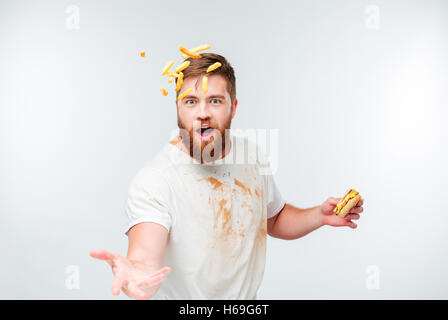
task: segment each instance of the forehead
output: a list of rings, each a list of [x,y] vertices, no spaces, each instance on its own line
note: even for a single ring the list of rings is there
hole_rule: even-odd
[[[227,90],[227,81],[223,76],[218,74],[212,75],[207,75],[208,81],[208,90],[207,94],[221,94],[226,96],[230,96]],[[202,94],[202,75],[197,77],[191,77],[187,78],[183,81],[182,88],[180,93],[190,88],[193,88],[192,94]]]

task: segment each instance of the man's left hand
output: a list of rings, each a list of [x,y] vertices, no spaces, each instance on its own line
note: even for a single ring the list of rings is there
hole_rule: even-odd
[[[351,220],[358,220],[360,217],[359,213],[363,212],[363,201],[362,197],[358,202],[355,207],[352,208],[346,216],[342,218],[336,215],[333,211],[337,204],[341,198],[329,197],[320,207],[320,212],[322,216],[322,222],[324,225],[337,226],[348,226],[354,230],[358,225]]]

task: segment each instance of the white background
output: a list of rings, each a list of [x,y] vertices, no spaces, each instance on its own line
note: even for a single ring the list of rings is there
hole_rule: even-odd
[[[284,199],[301,208],[318,205],[331,196],[340,197],[350,186],[359,190],[366,202],[358,229],[324,227],[301,239],[290,241],[269,238],[265,276],[258,295],[262,299],[448,299],[448,269],[447,202],[441,198],[447,189],[446,112],[448,85],[448,3],[444,1],[340,1],[2,1],[0,10],[0,299],[127,299],[122,293],[119,298],[111,296],[112,274],[108,265],[88,257],[92,248],[105,248],[125,255],[127,248],[124,208],[129,182],[138,170],[160,150],[177,123],[173,89],[159,73],[168,60],[181,61],[178,46],[192,47],[206,43],[230,61],[236,71],[238,107],[232,128],[279,129],[279,165],[275,177]],[[68,29],[66,8],[72,4],[79,8],[79,29]],[[66,284],[72,265],[79,270],[79,289],[69,289]],[[379,288],[368,287],[371,276],[368,265],[376,268]],[[170,90],[167,98],[161,95],[160,85]],[[140,58],[140,50],[146,50],[148,56]]]

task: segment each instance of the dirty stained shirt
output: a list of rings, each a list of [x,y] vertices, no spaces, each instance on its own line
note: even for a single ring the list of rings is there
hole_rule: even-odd
[[[271,174],[266,174],[266,167],[270,168],[266,157],[255,144],[246,138],[232,136],[232,146],[228,154],[222,159],[216,160],[213,165],[201,165],[173,144],[167,143],[158,154],[135,175],[130,184],[125,209],[129,222],[125,230],[126,235],[132,226],[144,222],[152,222],[160,224],[169,231],[169,235],[164,258],[164,266],[170,266],[172,270],[162,284],[154,299],[255,299],[262,280],[265,268],[267,227],[267,219],[279,213],[285,204]],[[246,154],[243,161],[234,155],[241,150],[235,147],[245,145]]]

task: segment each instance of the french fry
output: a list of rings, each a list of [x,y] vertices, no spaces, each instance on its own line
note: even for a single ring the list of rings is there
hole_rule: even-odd
[[[180,51],[186,55],[193,58],[201,58],[201,56],[199,54],[192,52],[181,45],[180,44],[179,49]]]
[[[164,96],[167,96],[168,94],[168,92],[162,87],[161,86],[160,90]]]
[[[204,75],[202,79],[202,84],[203,94],[206,94],[208,90],[208,80],[207,76]]]
[[[173,79],[174,78],[170,77],[168,79],[168,83],[172,83]]]
[[[207,72],[207,73],[212,71],[218,68],[222,65],[220,62],[217,62],[213,64],[208,67]]]
[[[178,73],[182,71],[187,68],[190,64],[190,61],[187,61],[183,62],[180,66],[175,69],[175,72]]]
[[[146,52],[145,51],[141,51],[140,54],[141,57],[145,57],[146,56]]]
[[[207,44],[203,44],[203,45],[198,46],[192,49],[190,49],[191,52],[195,53],[206,50],[211,48],[211,46]],[[185,59],[189,56],[185,54],[183,54],[182,57],[184,59]]]
[[[192,92],[192,88],[190,88],[186,90],[181,94],[179,95],[177,100],[179,101],[185,97],[187,95]]]
[[[183,82],[183,77],[184,75],[181,71],[180,74],[178,78],[177,77],[177,82],[176,91],[179,91],[182,86]]]
[[[162,76],[168,73],[170,68],[171,68],[174,63],[174,61],[169,61],[165,66],[163,69],[161,74]]]
[[[168,71],[167,73],[170,77],[174,77],[175,78],[179,77],[179,74],[171,71]]]

